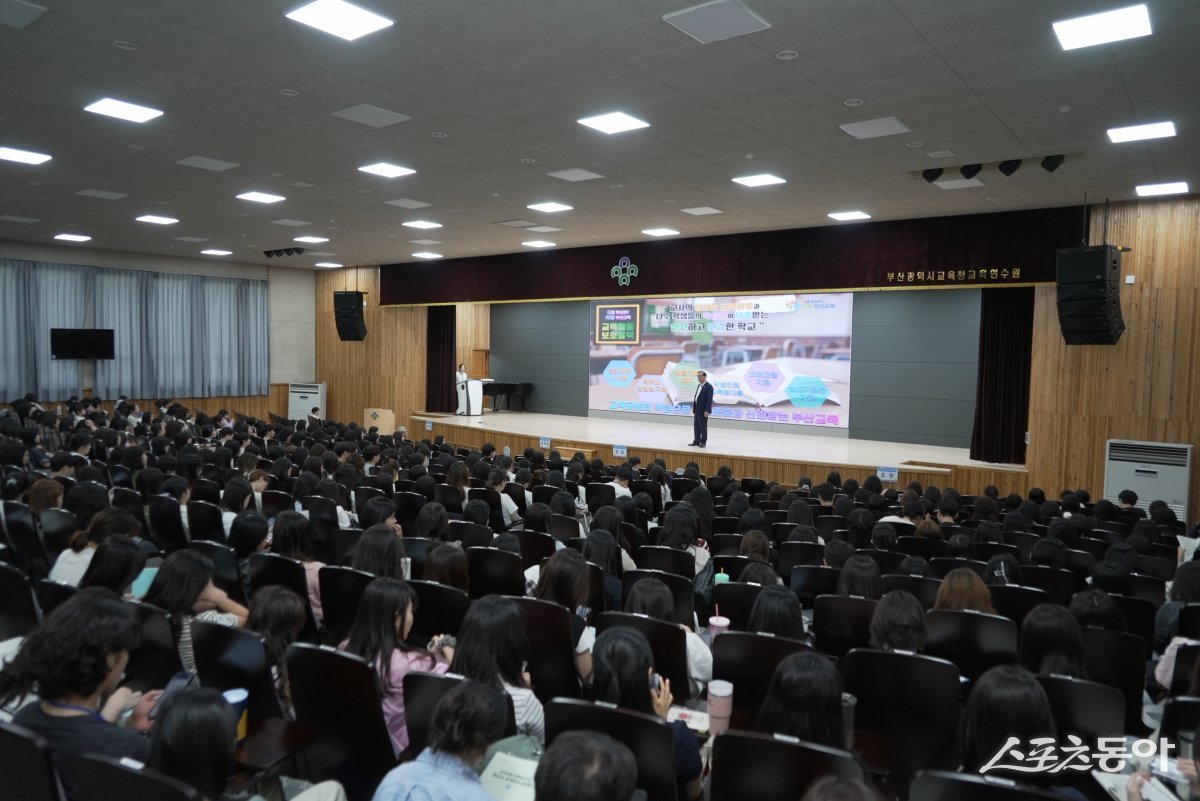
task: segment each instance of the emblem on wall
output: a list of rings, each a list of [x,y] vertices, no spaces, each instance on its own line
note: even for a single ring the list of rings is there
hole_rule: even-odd
[[[622,286],[629,286],[633,278],[637,277],[638,273],[638,266],[632,263],[628,257],[622,257],[615,266],[612,267],[610,275],[618,280],[618,284]]]

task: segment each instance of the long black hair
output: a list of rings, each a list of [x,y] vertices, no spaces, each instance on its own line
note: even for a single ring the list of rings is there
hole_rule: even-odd
[[[96,587],[104,587],[122,595],[126,592],[145,566],[147,559],[146,553],[142,551],[132,537],[124,535],[114,535],[103,540],[97,548],[79,584],[79,588]]]
[[[214,572],[213,562],[206,556],[190,549],[183,549],[169,554],[162,563],[143,601],[161,608],[174,617],[173,621],[178,628],[180,617],[192,615],[195,604],[212,579]]]
[[[520,608],[512,599],[490,594],[474,602],[467,611],[459,631],[458,640],[450,670],[474,680],[495,683],[499,680],[516,687],[525,687],[524,668],[531,652]]]
[[[595,701],[605,701],[632,710],[649,714],[653,714],[653,703],[650,692],[649,675],[653,665],[653,655],[648,641],[640,631],[623,626],[617,626],[606,630],[598,636],[592,649],[593,669],[593,693]]]
[[[157,712],[151,741],[149,767],[191,786],[205,798],[215,801],[224,797],[227,777],[233,772],[236,741],[236,718],[233,710],[220,691],[208,688],[196,688],[164,698]]]
[[[388,524],[380,522],[370,526],[363,533],[353,551],[351,566],[356,569],[371,573],[376,576],[403,579],[404,557],[403,540]]]
[[[991,668],[979,678],[970,694],[961,719],[958,738],[963,771],[975,773],[1004,746],[1009,737],[1017,737],[1024,743],[1039,737],[1056,738],[1056,729],[1050,705],[1044,690],[1033,675],[1016,665],[1005,665]]]
[[[314,551],[311,522],[301,513],[293,511],[283,511],[275,518],[270,552],[302,561],[313,561]]]
[[[307,599],[284,587],[270,584],[255,593],[250,605],[249,614],[245,628],[257,634],[263,639],[268,657],[279,673],[279,693],[286,706],[290,704],[290,693],[286,670],[286,649],[296,641],[306,621],[305,607]]]
[[[805,635],[800,603],[796,595],[786,587],[776,584],[764,587],[758,594],[752,607],[748,625],[748,631],[764,632],[793,639],[803,639]]]
[[[593,528],[589,533],[584,543],[582,552],[586,561],[598,565],[605,575],[620,579],[622,573],[621,549],[612,533],[603,529]]]
[[[70,695],[90,696],[101,687],[110,671],[108,655],[136,649],[141,641],[141,630],[132,607],[110,590],[99,588],[81,589],[59,606],[25,638],[16,656],[0,670],[0,704],[6,704],[34,693],[47,700],[62,699]]]
[[[405,618],[410,604],[415,612],[418,596],[406,582],[394,578],[382,577],[369,582],[361,597],[345,650],[362,657],[376,667],[384,694],[399,692],[401,688],[392,686],[390,677],[393,652],[420,654],[427,658],[428,669],[432,669],[435,660],[427,651],[406,644],[397,624]]]
[[[839,674],[827,658],[814,652],[801,652],[786,656],[776,668],[755,719],[754,729],[765,734],[781,734],[799,738],[804,741],[839,749],[845,749],[842,701],[842,683]]]

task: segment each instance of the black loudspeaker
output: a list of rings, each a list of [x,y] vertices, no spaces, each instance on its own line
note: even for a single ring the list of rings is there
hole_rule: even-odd
[[[1121,253],[1115,246],[1105,245],[1085,248],[1064,249],[1057,251],[1056,271],[1057,285],[1057,303],[1060,325],[1066,344],[1116,344],[1125,329],[1120,306]]]
[[[359,341],[364,340],[367,332],[363,315],[364,305],[364,294],[360,292],[344,291],[334,292],[334,311],[335,321],[340,341]]]

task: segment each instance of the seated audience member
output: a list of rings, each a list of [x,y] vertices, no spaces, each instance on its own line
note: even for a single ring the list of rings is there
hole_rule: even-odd
[[[581,679],[586,683],[592,671],[591,649],[595,639],[595,631],[578,612],[587,601],[590,581],[587,563],[579,552],[569,549],[563,549],[552,555],[542,570],[534,594],[534,598],[553,602],[566,608],[570,613],[571,632],[577,670]]]
[[[846,540],[838,539],[831,539],[825,544],[824,551],[824,564],[829,567],[835,568],[840,570],[850,558],[854,556],[855,549],[853,545]]]
[[[144,599],[146,603],[159,607],[170,615],[180,659],[185,670],[195,676],[196,670],[192,641],[191,625],[194,619],[234,627],[244,626],[248,618],[248,610],[230,599],[225,592],[215,587],[212,582],[214,566],[209,558],[190,548],[170,553],[162,563]]]
[[[373,497],[363,504],[358,511],[357,516],[359,525],[364,531],[371,526],[381,523],[387,524],[397,536],[403,536],[403,531],[396,517],[396,505],[392,500],[386,497]]]
[[[739,555],[748,557],[753,561],[771,563],[771,541],[761,530],[749,530],[743,536],[739,548]]]
[[[462,548],[453,543],[442,543],[429,550],[423,569],[422,580],[433,581],[455,587],[464,591],[469,591],[469,572],[467,555]]]
[[[879,522],[873,528],[871,534],[871,543],[873,548],[877,550],[888,551],[894,550],[896,546],[897,536],[896,530],[889,522]]]
[[[137,537],[141,533],[140,528],[133,515],[122,509],[108,507],[99,510],[92,516],[86,530],[80,530],[72,534],[68,542],[68,548],[59,555],[49,574],[50,580],[74,586],[78,586],[100,544],[110,536],[120,534]]]
[[[234,774],[237,720],[233,709],[218,690],[197,688],[166,697],[157,711],[148,766],[195,789],[205,801],[219,801],[226,798],[227,777]],[[309,787],[293,797],[292,801],[345,801],[346,796],[340,783],[329,781]],[[259,801],[263,796],[255,795],[253,801]]]
[[[319,571],[326,564],[316,560],[310,520],[299,513],[284,511],[280,513],[275,520],[270,548],[272,553],[300,561],[305,571],[309,602],[315,619],[320,622],[323,618],[320,594]]]
[[[1200,561],[1189,561],[1178,566],[1167,602],[1157,611],[1155,623],[1155,652],[1163,653],[1173,638],[1177,636],[1179,614],[1184,605],[1191,603],[1200,603]],[[1132,502],[1136,503],[1136,495]]]
[[[251,600],[249,614],[245,628],[259,635],[264,641],[273,680],[282,710],[287,717],[292,717],[292,704],[286,670],[286,653],[288,646],[298,641],[299,635],[306,621],[305,600],[287,588],[275,585],[270,585],[262,588]]]
[[[454,648],[442,644],[442,634],[433,639],[437,650],[433,652],[408,645],[406,641],[413,624],[417,597],[409,585],[397,578],[377,578],[368,584],[360,600],[349,637],[338,648],[364,658],[377,672],[382,699],[383,714],[397,754],[401,753],[410,745],[406,724],[403,683],[404,676],[413,671],[445,673],[454,654]]]
[[[950,558],[965,559],[973,559],[975,554],[974,544],[969,536],[965,534],[955,534],[947,541],[946,556]]]
[[[748,631],[768,633],[776,636],[799,640],[805,640],[805,624],[799,599],[791,590],[780,584],[767,585],[758,594],[752,607],[747,627]]]
[[[1068,608],[1082,629],[1091,627],[1120,632],[1125,631],[1124,618],[1118,606],[1106,592],[1093,588],[1074,594]]]
[[[39,517],[42,511],[52,508],[61,508],[63,503],[64,491],[62,484],[51,479],[40,479],[33,482],[27,493],[26,500],[35,517]]]
[[[875,560],[866,555],[856,554],[848,559],[843,566],[838,580],[837,589],[837,595],[861,597],[871,600],[878,600],[882,594],[882,585],[879,567]]]
[[[118,534],[106,538],[100,543],[79,584],[80,589],[91,587],[101,587],[111,590],[124,597],[129,597],[131,586],[146,565],[147,555],[132,537]]]
[[[222,519],[226,536],[229,536],[233,522],[240,513],[253,507],[254,493],[249,482],[243,478],[234,478],[227,483],[221,496]]]
[[[1119,509],[1127,511],[1132,513],[1139,517],[1146,517],[1146,511],[1137,507],[1139,497],[1136,492],[1127,489],[1120,492],[1118,496]]]
[[[899,575],[905,575],[925,577],[934,577],[932,568],[928,561],[924,557],[914,556],[906,556],[899,565],[896,572]]]
[[[1062,541],[1052,536],[1048,536],[1039,540],[1030,551],[1030,564],[1056,569],[1066,568],[1067,560],[1066,547]]]
[[[120,686],[130,653],[141,643],[141,630],[132,607],[109,590],[95,588],[81,590],[57,608],[26,637],[15,657],[0,670],[0,704],[6,707],[32,698],[13,716],[13,722],[34,732],[46,741],[69,798],[78,798],[77,757],[89,753],[146,761],[150,752],[150,740],[144,735],[150,728],[149,712],[162,692],[157,690],[141,694]],[[124,726],[116,723],[129,708],[134,711]],[[5,777],[6,784],[15,777]]]
[[[1030,673],[1043,676],[1059,675],[1086,679],[1086,648],[1082,630],[1069,610],[1058,604],[1043,603],[1033,608],[1025,617],[1020,627],[1018,663]]]
[[[633,629],[619,626],[604,631],[596,640],[594,651],[594,670],[593,691],[595,700],[611,703],[623,708],[647,714],[654,714],[666,720],[673,699],[669,680],[655,673],[652,651],[644,635]],[[696,738],[682,720],[669,723],[674,744],[676,779],[682,801],[693,801],[701,796],[703,766]]]
[[[488,684],[468,681],[450,690],[436,705],[427,746],[414,761],[405,763],[389,772],[376,791],[373,801],[493,801],[492,795],[483,788],[477,772],[489,746],[503,736],[507,707],[498,691]]]
[[[490,488],[498,494],[501,506],[501,514],[504,529],[511,528],[522,522],[516,502],[504,491],[508,481],[507,475],[503,468],[495,467],[489,472],[487,481]]]
[[[771,566],[766,563],[753,561],[743,569],[738,582],[759,584],[764,586],[781,584],[782,580]]]
[[[948,573],[943,580],[936,597],[934,608],[941,610],[963,610],[994,614],[990,593],[985,583],[975,572],[968,568],[956,568]]]
[[[366,529],[353,549],[351,567],[370,573],[378,577],[388,577],[398,579],[409,579],[410,560],[404,556],[403,540],[392,526],[380,521]]]
[[[422,538],[446,542],[449,531],[449,517],[445,507],[439,503],[431,501],[421,506],[416,518],[411,536],[418,538]]]
[[[257,511],[247,510],[238,514],[234,520],[229,532],[228,545],[234,549],[237,560],[239,573],[247,599],[251,594],[249,564],[249,556],[256,552],[264,552],[270,549],[270,526],[266,518]]]
[[[776,667],[766,693],[754,719],[753,730],[766,734],[780,734],[831,748],[846,749],[842,695],[842,682],[837,670],[827,658],[812,651],[788,655]]]
[[[915,536],[933,539],[944,539],[944,533],[940,525],[932,519],[923,519],[916,525]]]
[[[538,765],[534,781],[536,801],[632,801],[636,788],[637,766],[633,753],[623,744],[602,733],[581,730],[563,732],[545,752]]]
[[[650,618],[669,623],[674,621],[674,600],[670,590],[660,579],[648,578],[637,582],[631,587],[624,608],[625,612],[645,615]],[[700,637],[687,626],[679,625],[685,634],[685,644],[691,697],[699,699],[712,675],[712,655],[709,648]]]
[[[890,651],[903,651],[920,652],[925,647],[926,637],[925,612],[915,597],[904,590],[894,590],[883,595],[876,607],[870,623],[870,644],[873,648]]]
[[[78,530],[87,530],[94,515],[110,506],[107,488],[96,481],[81,481],[67,491],[63,503],[63,508],[75,516]]]
[[[585,560],[600,567],[603,577],[605,608],[615,612],[621,608],[622,588],[621,578],[623,571],[621,555],[622,551],[612,533],[606,530],[593,527],[585,540],[582,553]],[[536,579],[533,587],[536,589]],[[603,610],[594,610],[598,613]]]
[[[985,565],[985,582],[988,586],[999,585],[1021,585],[1023,580],[1022,572],[1017,559],[1008,553],[1003,553],[992,556]]]
[[[530,657],[530,648],[520,609],[511,599],[500,596],[490,595],[474,602],[466,613],[461,627],[450,670],[477,682],[491,684],[503,689],[512,699],[518,734],[526,735],[539,742],[545,742],[544,708],[531,688],[530,676],[526,671],[526,664]]]
[[[491,513],[490,507],[486,501],[477,498],[467,501],[463,506],[462,519],[466,522],[472,523],[478,525],[488,526]]]
[[[1096,563],[1091,578],[1091,585],[1095,588],[1110,594],[1129,596],[1134,595],[1133,582],[1130,571],[1120,561],[1104,560]]]

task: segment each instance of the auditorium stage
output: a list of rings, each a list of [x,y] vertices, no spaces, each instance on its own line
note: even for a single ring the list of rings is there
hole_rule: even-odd
[[[708,448],[687,447],[692,435],[690,419],[684,422],[654,422],[502,411],[472,416],[414,413],[409,431],[414,440],[441,434],[454,444],[477,447],[487,440],[500,449],[509,446],[514,457],[528,447],[539,448],[542,437],[550,437],[550,448],[567,455],[580,449],[609,463],[623,461],[613,454],[613,445],[622,445],[645,462],[662,457],[671,469],[696,460],[704,474],[713,474],[720,465],[729,465],[737,477],[754,476],[794,486],[805,475],[820,483],[831,469],[840,471],[844,478],[862,479],[880,468],[898,468],[898,481],[884,485],[902,488],[912,481],[955,487],[968,494],[978,493],[986,484],[995,484],[1004,492],[1026,490],[1029,478],[1024,465],[994,465],[971,460],[967,449],[789,433],[710,427]]]

